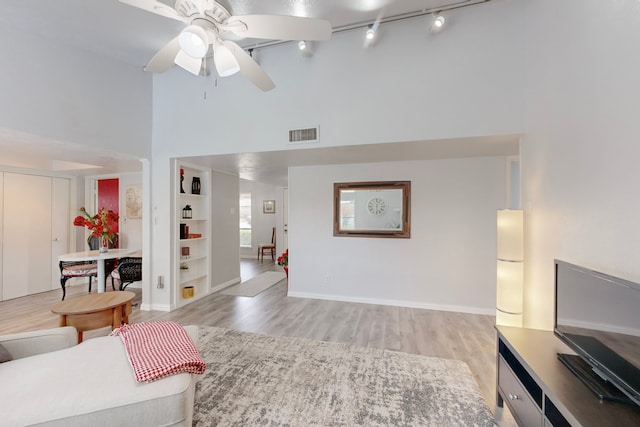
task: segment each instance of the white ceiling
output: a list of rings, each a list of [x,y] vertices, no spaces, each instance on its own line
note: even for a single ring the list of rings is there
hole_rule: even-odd
[[[142,67],[149,61],[158,50],[182,29],[183,24],[113,0],[1,0],[0,25],[26,30],[58,43],[98,54],[119,61]],[[190,160],[226,172],[236,174],[244,178],[286,186],[286,170],[288,166],[323,164],[373,162],[382,161],[496,155],[513,155],[518,153],[518,136],[508,136],[499,138],[482,138],[325,148],[256,154],[247,153],[219,156],[209,156]],[[483,2],[487,0],[230,0],[220,0],[221,4],[233,14],[272,14],[304,16],[329,20],[335,31],[369,24],[379,19],[383,21]],[[0,162],[4,165],[89,175],[141,170],[138,160],[111,152],[102,152],[62,141],[54,141],[0,128]],[[257,40],[247,40],[238,42],[246,47],[254,46]],[[171,6],[172,0],[161,0]]]
[[[180,22],[147,12],[115,0],[2,0],[0,8],[0,25],[13,26],[64,44],[97,53],[135,65],[144,66],[161,47],[174,37],[185,26]],[[357,24],[367,25],[378,18],[385,19],[418,12],[426,12],[482,2],[489,0],[218,0],[222,5],[234,15],[253,14],[268,14],[301,16],[328,20],[335,30]],[[160,0],[164,4],[173,5],[174,1]]]

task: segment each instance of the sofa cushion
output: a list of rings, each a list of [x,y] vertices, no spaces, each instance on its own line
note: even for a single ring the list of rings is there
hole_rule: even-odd
[[[69,348],[78,344],[78,334],[76,328],[69,326],[24,332],[5,335],[0,335],[0,342],[10,354],[13,360],[38,354]]]
[[[119,337],[101,337],[88,340],[68,349],[41,354],[0,364],[0,412],[5,425],[26,425],[44,423],[48,425],[80,426],[147,425],[185,425],[190,422],[192,410],[195,378],[189,374],[177,374],[152,383],[140,383],[136,382],[123,345]]]
[[[12,360],[12,356],[11,355],[5,348],[1,343],[0,345],[0,363],[3,363]]]

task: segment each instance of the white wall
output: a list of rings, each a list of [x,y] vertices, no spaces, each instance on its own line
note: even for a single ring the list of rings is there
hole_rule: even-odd
[[[177,67],[154,77],[153,103],[152,204],[155,213],[152,229],[153,259],[153,277],[168,275],[169,257],[170,229],[170,158],[177,157],[287,149],[288,128],[320,124],[321,140],[315,147],[520,133],[523,129],[524,90],[523,1],[497,0],[490,3],[450,12],[450,29],[435,36],[428,32],[428,17],[383,25],[380,41],[374,48],[362,49],[362,31],[348,31],[334,34],[331,40],[316,44],[313,58],[302,57],[293,43],[253,51],[260,63],[276,84],[276,89],[263,94],[239,74],[215,81],[214,77],[196,78]],[[164,293],[154,291],[154,295],[163,305]],[[495,270],[494,258],[484,269]]]
[[[272,227],[276,227],[276,256],[285,250],[282,244],[282,187],[241,179],[240,182],[240,193],[251,193],[252,197],[252,248],[240,248],[240,256],[243,258],[257,258],[258,245],[265,243],[269,243],[271,240]],[[263,213],[263,200],[276,200],[276,209],[275,214],[267,214]]]
[[[496,210],[507,204],[507,159],[502,157],[327,166],[290,168],[289,267],[289,295],[489,314],[495,314]],[[411,181],[411,239],[333,237],[333,182],[407,180]]]
[[[428,32],[429,16],[382,25],[379,44],[369,49],[363,49],[362,30],[335,33],[329,41],[316,44],[315,55],[310,58],[301,56],[294,42],[253,51],[258,61],[277,85],[273,91],[262,93],[239,74],[218,80],[216,87],[213,78],[196,78],[176,67],[166,73],[154,76],[154,154],[169,157],[288,149],[288,131],[291,127],[321,125],[320,143],[314,146],[332,146],[518,133],[522,131],[524,56],[522,48],[522,5],[521,1],[497,0],[488,4],[452,11],[448,30],[434,36]]]
[[[0,28],[0,49],[4,58],[0,67],[0,127],[53,139],[58,141],[87,145],[148,158],[150,154],[152,81],[149,73],[144,73],[140,68],[118,62],[75,49],[68,48],[26,32],[13,29],[4,23]]]
[[[212,255],[211,268],[212,287],[238,282],[240,278],[239,251],[239,181],[238,177],[213,171],[212,178],[211,205],[212,209],[211,232]]]
[[[553,259],[557,258],[634,281],[640,281],[639,245],[640,239],[640,199],[638,195],[640,147],[639,143],[638,96],[640,92],[640,24],[640,9],[637,2],[609,2],[596,0],[526,1],[527,100],[526,125],[527,135],[522,144],[523,204],[525,211],[526,246],[525,325],[549,330],[553,325]]]

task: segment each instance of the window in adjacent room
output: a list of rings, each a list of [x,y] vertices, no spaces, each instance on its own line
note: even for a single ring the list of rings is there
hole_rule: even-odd
[[[240,193],[239,212],[240,238],[240,247],[251,247],[252,245],[251,211],[251,193]]]

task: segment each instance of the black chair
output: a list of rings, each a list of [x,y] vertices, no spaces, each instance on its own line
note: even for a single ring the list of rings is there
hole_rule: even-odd
[[[121,291],[125,290],[127,286],[134,282],[142,280],[142,257],[123,257],[119,259],[117,268],[111,272],[112,286],[114,279],[119,281],[119,290]]]
[[[60,280],[63,294],[61,299],[64,300],[66,295],[66,283],[68,279],[76,277],[89,277],[89,293],[91,290],[92,277],[97,277],[97,265],[96,261],[60,261],[59,266],[61,275]]]

